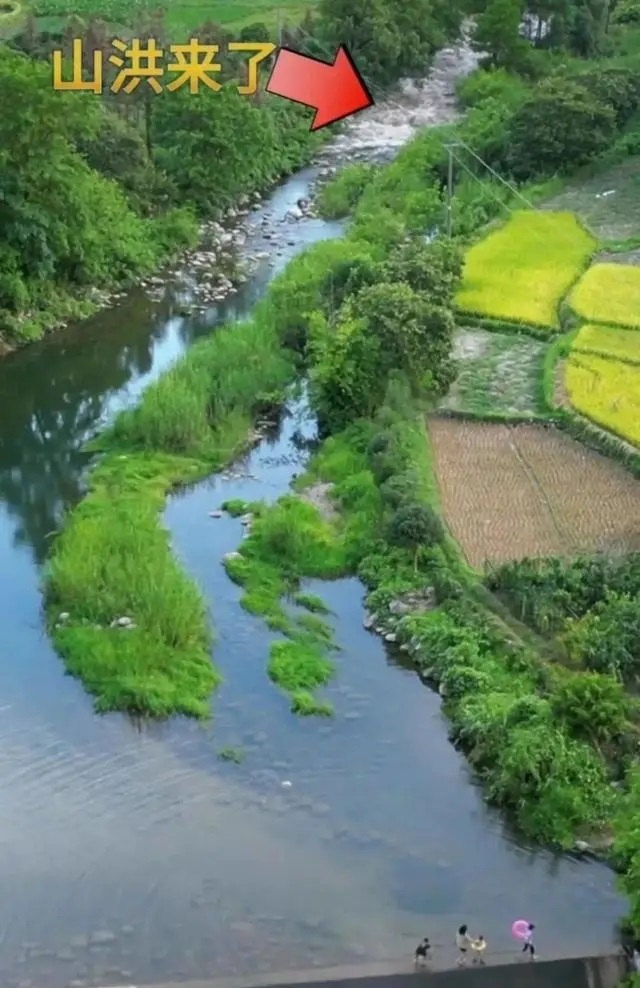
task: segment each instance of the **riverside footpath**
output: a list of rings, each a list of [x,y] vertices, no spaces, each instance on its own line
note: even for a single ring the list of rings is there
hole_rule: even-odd
[[[630,972],[630,965],[626,956],[621,953],[579,958],[570,957],[546,961],[526,962],[500,961],[500,955],[489,957],[489,964],[437,971],[435,965],[408,971],[391,970],[390,966],[379,964],[337,967],[310,971],[295,971],[263,977],[255,980],[224,978],[195,982],[155,985],[148,988],[616,988]]]

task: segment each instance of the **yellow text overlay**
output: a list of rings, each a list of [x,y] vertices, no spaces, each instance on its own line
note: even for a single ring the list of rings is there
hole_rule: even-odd
[[[163,91],[161,80],[168,74],[173,77],[166,85],[166,90],[173,92],[187,85],[192,94],[200,93],[200,85],[217,92],[222,84],[216,77],[222,70],[221,64],[215,60],[220,51],[219,45],[201,44],[193,37],[188,43],[170,45],[167,52],[175,59],[165,63],[165,50],[159,47],[153,39],[142,41],[134,39],[126,43],[115,38],[110,45],[118,53],[107,56],[106,61],[119,69],[109,88],[113,93],[123,92],[130,94],[144,81],[157,95]],[[84,56],[82,39],[75,39],[72,44],[71,79],[63,79],[63,51],[53,51],[53,88],[59,91],[80,91],[101,94],[104,90],[104,70],[105,52],[98,50],[91,51],[91,71],[86,70],[89,62]],[[258,89],[258,66],[275,51],[275,44],[267,42],[230,42],[225,49],[229,52],[243,52],[249,54],[246,83],[237,87],[239,94],[253,95]]]

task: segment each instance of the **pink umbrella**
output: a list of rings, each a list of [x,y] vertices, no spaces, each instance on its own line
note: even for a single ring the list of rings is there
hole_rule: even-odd
[[[529,932],[529,922],[525,920],[519,919],[512,924],[511,931],[514,938],[521,940],[525,939]]]

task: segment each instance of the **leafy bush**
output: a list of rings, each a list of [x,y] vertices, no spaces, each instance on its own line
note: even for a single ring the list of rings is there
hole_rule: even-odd
[[[443,540],[444,536],[444,531],[441,520],[428,505],[415,502],[399,507],[389,523],[388,537],[391,544],[411,550],[414,554],[414,560],[417,569],[418,553],[422,547],[428,547]]]
[[[629,702],[620,683],[610,676],[592,672],[588,672],[565,676],[559,683],[551,697],[551,704],[554,715],[563,722],[574,736],[593,742],[609,742],[622,733],[627,723],[629,715]]]
[[[342,169],[334,179],[323,186],[317,200],[319,214],[328,219],[337,219],[349,215],[357,204],[368,184],[372,179],[376,172],[375,166],[360,163],[350,165]]]
[[[640,607],[636,596],[617,594],[607,590],[603,600],[598,601],[583,618],[569,620],[563,638],[572,660],[592,670],[613,675],[627,681],[636,679],[640,673]]]
[[[612,15],[612,22],[619,24],[633,24],[640,23],[640,0],[619,0],[614,9]]]
[[[491,685],[490,677],[484,672],[461,664],[454,664],[447,669],[441,679],[441,685],[444,697],[449,701],[458,699],[470,693],[490,693]]]
[[[596,67],[573,77],[583,88],[604,105],[612,108],[615,115],[617,128],[623,128],[637,110],[640,96],[640,82],[636,69],[608,66],[603,68]]]
[[[524,99],[528,88],[519,75],[510,72],[503,68],[494,68],[486,69],[480,68],[462,77],[457,84],[457,95],[465,107],[475,107],[490,99],[496,100],[502,104],[511,104],[516,105]]]
[[[620,558],[601,555],[580,557],[571,561],[556,558],[540,559],[526,559],[499,567],[487,576],[487,585],[507,602],[517,617],[543,633],[555,632],[563,628],[568,617],[579,619],[604,598],[607,590],[617,593],[636,595],[640,593],[640,553],[632,553]]]

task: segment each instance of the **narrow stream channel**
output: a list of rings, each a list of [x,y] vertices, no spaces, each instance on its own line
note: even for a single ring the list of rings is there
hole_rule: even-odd
[[[122,407],[129,404],[201,334],[248,310],[274,271],[307,243],[340,234],[340,226],[308,218],[296,225],[275,266],[267,259],[239,296],[196,317],[182,318],[171,284],[158,304],[134,291],[121,305],[0,362],[0,787],[2,806],[0,829],[0,982],[9,987],[61,988],[67,984],[125,984],[408,957],[417,938],[429,932],[443,963],[449,963],[453,930],[465,920],[498,952],[509,952],[508,927],[517,914],[535,918],[543,955],[606,950],[614,941],[616,920],[625,908],[605,867],[559,858],[521,846],[486,806],[462,759],[449,744],[438,698],[362,627],[362,587],[353,579],[312,586],[333,610],[340,672],[330,690],[337,714],[330,723],[295,718],[265,673],[270,632],[238,606],[240,591],[226,577],[220,559],[241,541],[241,524],[231,518],[211,519],[208,513],[229,497],[277,499],[303,462],[291,437],[295,429],[314,432],[303,404],[294,404],[279,433],[263,441],[246,462],[170,500],[166,515],[177,553],[208,596],[217,632],[215,659],[225,676],[208,728],[186,722],[140,726],[121,716],[96,717],[80,685],[66,676],[41,626],[40,574],[52,533],[81,494],[86,461],[80,446]],[[252,219],[281,217],[307,190],[315,172],[311,168],[287,181]],[[223,763],[217,753],[227,745],[244,749],[241,765]]]

